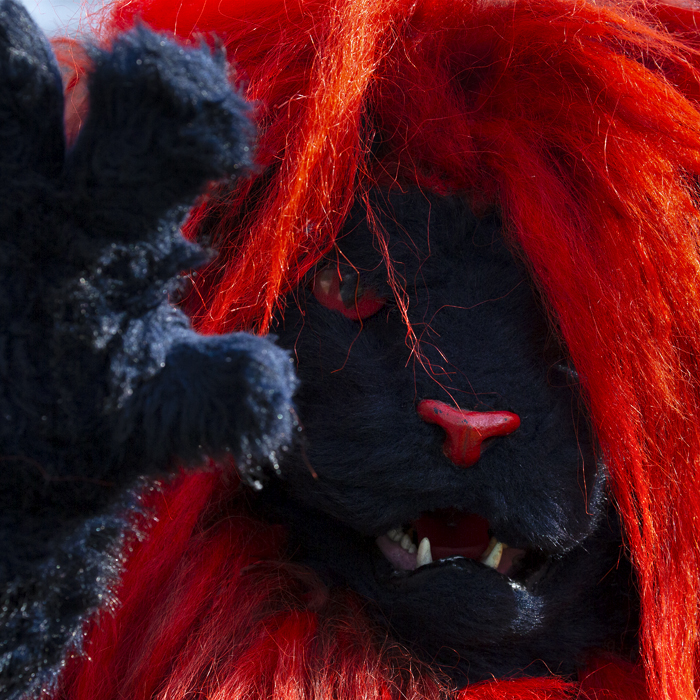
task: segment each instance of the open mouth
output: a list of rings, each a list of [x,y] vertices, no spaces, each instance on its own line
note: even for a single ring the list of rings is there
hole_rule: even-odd
[[[509,546],[490,535],[488,521],[478,515],[463,513],[453,509],[448,509],[425,514],[409,524],[392,529],[377,538],[376,543],[384,556],[396,571],[413,571],[437,562],[459,558],[473,560],[510,578],[521,580],[531,578],[532,574],[542,569],[547,557],[543,554]]]

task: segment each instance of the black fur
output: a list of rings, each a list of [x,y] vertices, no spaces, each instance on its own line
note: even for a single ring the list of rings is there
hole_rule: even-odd
[[[407,295],[409,319],[420,342],[421,359],[411,352],[381,252],[358,206],[325,265],[339,269],[349,291],[371,289],[386,299],[386,307],[359,323],[319,303],[308,286],[295,293],[277,330],[280,344],[295,352],[301,386],[297,401],[307,443],[282,465],[282,482],[272,481],[260,497],[261,507],[290,526],[292,554],[316,567],[331,582],[350,586],[377,604],[377,616],[426,660],[439,666],[459,683],[515,674],[573,673],[592,647],[630,648],[636,616],[631,569],[626,560],[614,509],[606,503],[605,470],[598,460],[573,369],[551,330],[525,271],[505,244],[496,214],[477,219],[461,197],[439,198],[415,191],[389,196],[374,194],[399,283]],[[375,538],[398,526],[408,525],[423,513],[449,508],[483,516],[498,540],[528,551],[510,578],[464,557],[442,561],[411,572],[396,572],[375,544]],[[495,439],[476,464],[463,469],[443,455],[444,431],[418,417],[416,406],[421,399],[436,399],[476,411],[505,410],[518,414],[522,422],[516,433]]]
[[[65,150],[61,80],[50,47],[21,6],[10,0],[1,0],[0,15],[0,272],[3,281],[0,315],[0,699],[8,700],[47,685],[69,646],[78,642],[83,619],[107,600],[119,566],[120,541],[139,498],[128,491],[141,475],[162,475],[179,464],[194,465],[231,452],[241,465],[277,460],[274,452],[288,443],[294,424],[291,399],[295,386],[290,357],[267,340],[243,334],[203,338],[192,331],[184,314],[168,303],[183,270],[192,270],[210,257],[178,233],[183,216],[209,180],[230,175],[250,164],[251,130],[244,101],[229,89],[223,53],[185,49],[141,27],[117,40],[110,52],[92,49],[94,69],[89,80],[90,112],[73,148]]]

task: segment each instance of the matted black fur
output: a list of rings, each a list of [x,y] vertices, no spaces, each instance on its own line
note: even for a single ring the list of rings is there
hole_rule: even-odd
[[[83,619],[107,600],[120,563],[117,555],[130,510],[138,507],[138,498],[127,490],[141,476],[164,474],[179,464],[194,465],[231,453],[241,463],[264,463],[289,442],[294,424],[291,400],[296,385],[290,358],[268,340],[243,334],[203,338],[192,331],[185,315],[170,304],[168,296],[178,288],[181,272],[201,265],[210,255],[182,238],[178,225],[208,181],[232,175],[249,165],[252,133],[245,102],[229,88],[224,54],[187,49],[141,27],[117,40],[109,51],[91,49],[94,66],[89,82],[89,115],[72,149],[64,146],[62,82],[50,47],[22,7],[12,0],[1,0],[0,11],[0,271],[3,283],[0,313],[0,699],[9,700],[48,684],[70,644],[78,643]]]
[[[550,327],[525,269],[504,241],[498,214],[476,218],[465,198],[429,196],[413,188],[406,193],[374,193],[373,206],[381,223],[398,284],[391,288],[381,247],[368,226],[362,206],[357,206],[333,252],[316,268],[340,272],[348,308],[369,292],[385,300],[383,308],[359,322],[319,302],[310,283],[296,292],[276,329],[280,344],[294,352],[300,383],[298,406],[307,444],[283,463],[282,480],[271,481],[258,499],[262,508],[289,525],[291,555],[317,568],[331,584],[348,585],[376,603],[376,616],[425,660],[439,666],[459,683],[520,674],[573,673],[593,648],[632,650],[636,625],[636,603],[630,563],[626,559],[614,507],[608,504],[605,467],[599,463],[575,373]],[[414,570],[395,570],[374,541],[392,528],[409,528],[422,514],[472,513],[487,519],[491,536],[522,551],[506,576],[474,559],[448,558]],[[426,398],[473,411],[510,411],[521,417],[521,427],[510,435],[494,438],[477,463],[465,468],[451,462],[443,453],[444,429],[422,421],[415,407]],[[420,353],[413,352],[395,295],[396,287],[406,295],[408,317],[419,342]]]

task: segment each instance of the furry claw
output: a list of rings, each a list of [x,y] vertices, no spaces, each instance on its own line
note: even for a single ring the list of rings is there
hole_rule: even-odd
[[[0,193],[3,209],[27,203],[17,201],[22,195],[21,187],[26,181],[25,167],[44,176],[55,176],[60,172],[64,151],[63,120],[63,92],[60,74],[48,43],[24,8],[13,0],[3,0],[0,4],[0,173],[5,191]]]
[[[224,63],[205,48],[198,50],[182,47],[164,36],[155,34],[142,26],[115,40],[112,52],[93,49],[95,67],[90,79],[90,112],[68,161],[69,180],[79,201],[91,202],[92,216],[98,218],[96,225],[103,232],[122,239],[142,234],[145,226],[152,227],[176,205],[191,205],[209,181],[237,173],[250,165],[254,130],[248,118],[249,107],[243,98],[231,89]]]

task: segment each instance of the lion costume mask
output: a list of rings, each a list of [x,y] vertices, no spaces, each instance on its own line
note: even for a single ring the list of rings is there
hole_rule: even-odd
[[[494,3],[412,1],[166,3],[119,3],[112,8],[107,33],[131,28],[137,18],[190,44],[218,34],[258,115],[257,170],[245,183],[214,188],[189,219],[185,233],[217,247],[220,258],[198,275],[186,305],[201,333],[275,329],[284,345],[309,357],[293,314],[312,314],[311,303],[339,313],[354,306],[362,338],[376,316],[360,310],[362,272],[379,271],[375,280],[404,330],[402,358],[427,359],[419,371],[436,376],[415,311],[422,304],[411,259],[430,260],[431,241],[410,235],[423,257],[404,258],[393,246],[412,221],[425,228],[431,214],[413,206],[423,198],[443,221],[495,221],[488,245],[506,246],[503,265],[524,279],[532,312],[553,339],[555,362],[576,378],[568,406],[585,406],[585,420],[566,423],[581,441],[581,512],[616,527],[604,501],[614,504],[622,529],[599,580],[617,578],[639,598],[640,620],[636,642],[577,653],[578,680],[569,668],[537,669],[538,678],[510,678],[529,671],[521,659],[498,680],[483,680],[456,692],[449,677],[449,658],[414,651],[426,638],[397,607],[378,604],[388,617],[388,628],[358,592],[377,602],[371,586],[334,576],[342,569],[306,543],[326,537],[329,517],[372,538],[446,504],[437,500],[363,529],[364,520],[340,509],[327,488],[328,475],[302,456],[309,477],[296,482],[282,460],[278,470],[240,467],[247,482],[264,487],[258,497],[218,472],[189,474],[145,496],[147,535],[131,543],[112,613],[99,615],[88,630],[83,652],[70,659],[55,696],[72,698],[315,697],[439,698],[459,691],[461,698],[625,697],[694,698],[699,578],[696,518],[700,508],[698,358],[700,339],[698,224],[698,56],[693,11],[657,5],[572,2]],[[338,283],[354,278],[349,296],[319,286],[319,274],[336,269]],[[480,225],[462,225],[473,246]],[[299,502],[313,507],[308,520],[297,517]],[[455,253],[436,235],[436,251]],[[626,556],[633,562],[634,578],[623,569]],[[314,477],[325,496],[314,501]],[[526,553],[526,541],[508,543]],[[300,422],[305,422],[302,380]],[[284,509],[290,492],[296,508]],[[415,202],[402,206],[399,193]]]

